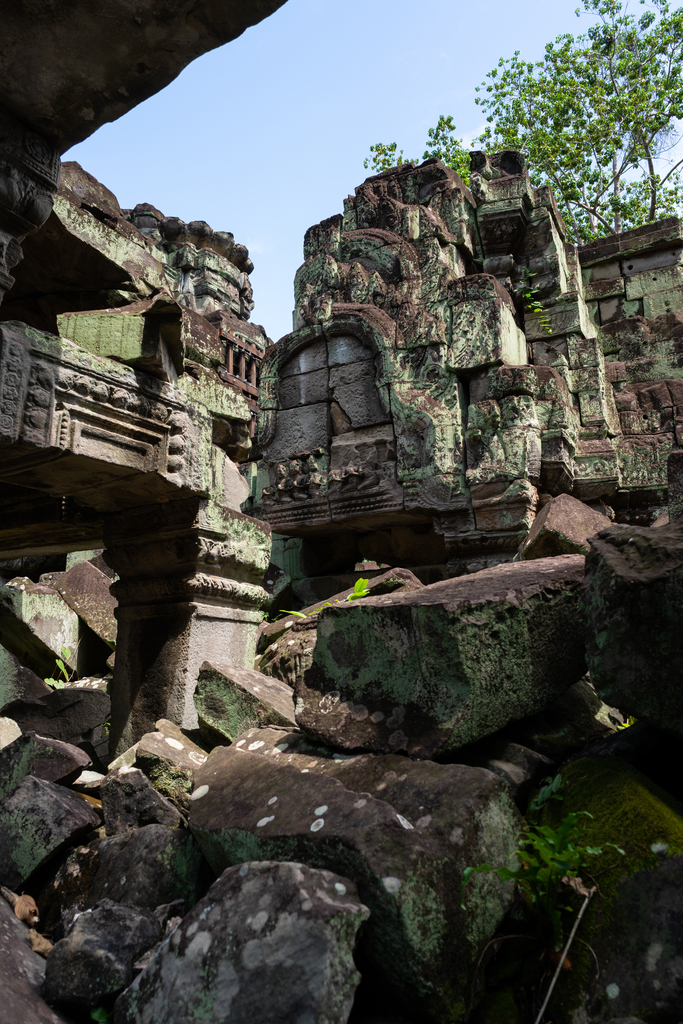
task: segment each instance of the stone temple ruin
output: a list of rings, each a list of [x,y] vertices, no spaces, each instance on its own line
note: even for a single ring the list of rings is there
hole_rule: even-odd
[[[473,153],[471,189],[437,160],[405,165],[368,179],[344,203],[344,212],[309,229],[295,285],[294,331],[267,352],[262,368],[259,443],[264,455],[254,476],[252,509],[278,533],[301,538],[304,565],[342,572],[361,558],[410,567],[446,562],[452,576],[514,558],[542,506],[552,497],[567,493],[619,522],[649,525],[667,510],[667,458],[682,443],[683,393],[678,339],[683,329],[683,233],[676,217],[576,248],[565,241],[565,227],[549,188],[532,188],[523,155]]]
[[[166,215],[147,202],[125,211],[107,188],[59,153],[167,84],[190,60],[273,12],[284,0],[173,0],[134,10],[112,0],[102,18],[83,0],[57,0],[33,19],[30,55],[21,4],[3,13],[0,70],[0,962],[4,1023],[72,1024],[96,1013],[118,1024],[185,1024],[198,1018],[242,1024],[527,1024],[536,1019],[561,943],[523,890],[488,869],[518,865],[526,828],[580,819],[583,860],[569,884],[559,853],[562,942],[582,911],[580,941],[547,1009],[554,1024],[665,1024],[683,1019],[683,786],[680,782],[683,556],[683,232],[677,217],[574,248],[549,188],[533,189],[522,154],[473,154],[470,188],[436,159],[368,177],[337,215],[308,230],[296,282],[293,331],[275,344],[252,322],[251,260],[231,233]]]

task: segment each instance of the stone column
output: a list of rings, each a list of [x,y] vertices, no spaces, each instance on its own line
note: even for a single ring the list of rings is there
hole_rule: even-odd
[[[58,151],[41,136],[27,128],[4,110],[0,109],[0,303],[15,281],[9,272],[23,257],[20,242],[26,235],[40,227],[46,221],[52,210],[54,195],[59,185],[61,166]]]
[[[194,728],[198,725],[193,699],[199,668],[205,659],[252,668],[262,607],[268,597],[260,584],[269,560],[270,546],[269,527],[238,512],[220,506],[208,499],[191,498],[139,508],[108,516],[105,522],[105,560],[121,577],[111,588],[117,600],[118,638],[112,694],[111,751],[117,755],[130,746],[164,716],[184,728]]]

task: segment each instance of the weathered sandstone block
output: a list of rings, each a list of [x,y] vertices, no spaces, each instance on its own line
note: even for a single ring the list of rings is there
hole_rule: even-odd
[[[429,586],[415,592],[372,597],[327,608],[319,615],[317,642],[310,667],[304,671],[295,686],[297,724],[307,732],[342,750],[404,751],[417,757],[432,757],[474,741],[503,727],[510,721],[541,710],[580,678],[585,671],[583,622],[579,613],[579,593],[584,571],[583,556],[563,555],[556,558],[509,564]]]

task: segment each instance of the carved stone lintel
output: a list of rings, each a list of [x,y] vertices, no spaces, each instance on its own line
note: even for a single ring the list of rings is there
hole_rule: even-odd
[[[54,195],[59,185],[61,166],[58,152],[52,145],[35,132],[28,129],[5,111],[0,109],[0,302],[14,282],[10,272],[23,256],[19,243],[26,235],[40,227],[47,219],[52,209]]]

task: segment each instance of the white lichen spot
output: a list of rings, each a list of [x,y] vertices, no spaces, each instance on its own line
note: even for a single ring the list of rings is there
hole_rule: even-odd
[[[303,653],[310,653],[314,651],[314,647],[310,646],[310,647],[303,648]]]
[[[401,825],[406,829],[412,830],[413,826],[406,818],[399,814],[397,814],[397,818]]]
[[[188,939],[192,938],[199,928],[199,922],[195,922],[189,926],[186,932],[186,935]]]
[[[318,817],[312,824],[310,828],[311,832],[316,832],[320,830],[324,825],[324,819]]]
[[[304,773],[309,773],[309,769],[307,768],[303,769],[301,771],[302,775]]]
[[[277,642],[274,642],[268,649],[268,650],[273,652],[277,651],[278,647]]]
[[[353,706],[351,710],[351,715],[355,721],[362,721],[366,719],[369,715],[369,711],[363,704],[358,704]]]
[[[668,844],[664,842],[659,841],[651,843],[651,849],[653,853],[657,854],[662,853],[666,853],[668,850]]]
[[[266,583],[268,586],[273,585],[274,581],[272,580],[267,580]]]
[[[304,699],[300,697],[297,697],[295,703],[295,716],[302,714],[305,710],[306,705]]]
[[[288,749],[290,743],[286,742],[282,742],[275,745],[274,750],[279,752],[283,752]]]
[[[261,828],[265,826],[270,822],[274,820],[274,815],[270,816],[267,816],[260,819],[257,823],[256,827]]]
[[[399,891],[402,885],[401,881],[396,876],[387,876],[382,879],[382,884],[386,891],[395,896]]]
[[[205,784],[198,787],[191,795],[190,800],[195,801],[200,799],[206,795],[209,791],[209,786]]]
[[[449,836],[449,842],[458,845],[463,845],[464,839],[464,832],[462,827],[456,826],[451,832]]]
[[[647,971],[652,972],[656,969],[658,961],[664,950],[664,945],[660,942],[652,942],[647,951],[645,959],[645,966]]]
[[[257,750],[265,745],[265,742],[261,740],[255,741],[249,745],[247,749],[251,751]]]
[[[183,750],[184,746],[181,742],[176,739],[172,737],[165,737],[165,742],[174,749],[179,750]]]
[[[284,628],[286,629],[291,628],[294,624],[293,620],[288,621],[284,623]]]
[[[328,809],[328,805],[322,805],[318,807],[317,807],[314,812],[318,818],[319,817],[322,816]]]
[[[359,798],[353,805],[354,809],[360,809],[367,804],[367,799],[363,798]]]
[[[262,930],[268,920],[268,912],[264,910],[260,910],[249,922],[253,930],[258,932]]]
[[[196,751],[190,751],[189,756],[190,760],[195,764],[199,766],[205,763],[207,759],[207,755],[200,753]]]
[[[312,901],[309,899],[302,901],[301,908],[302,911],[308,911],[312,909],[313,905]]]
[[[234,745],[238,748],[242,747],[246,741],[245,739],[241,739]]]
[[[373,724],[377,724],[382,721],[385,717],[384,713],[380,711],[377,711],[370,715],[370,720]]]
[[[240,866],[239,873],[240,876],[243,877],[247,876],[249,872],[249,864],[245,863]]]
[[[292,639],[287,642],[288,647],[289,646],[293,646],[295,642],[296,641]]]
[[[610,1000],[614,1000],[619,996],[620,992],[619,986],[615,983],[611,983],[606,987],[605,991],[607,996]]]
[[[345,895],[347,891],[346,887],[343,883],[337,882],[334,885],[336,892],[341,895]]]
[[[274,796],[268,800],[268,805],[271,805],[278,801],[278,797],[277,796]]]
[[[340,702],[340,691],[334,690],[325,694],[319,703],[319,709],[322,714],[328,714]]]
[[[427,828],[431,822],[433,816],[427,815],[418,819],[416,823],[416,828],[421,829]]]

